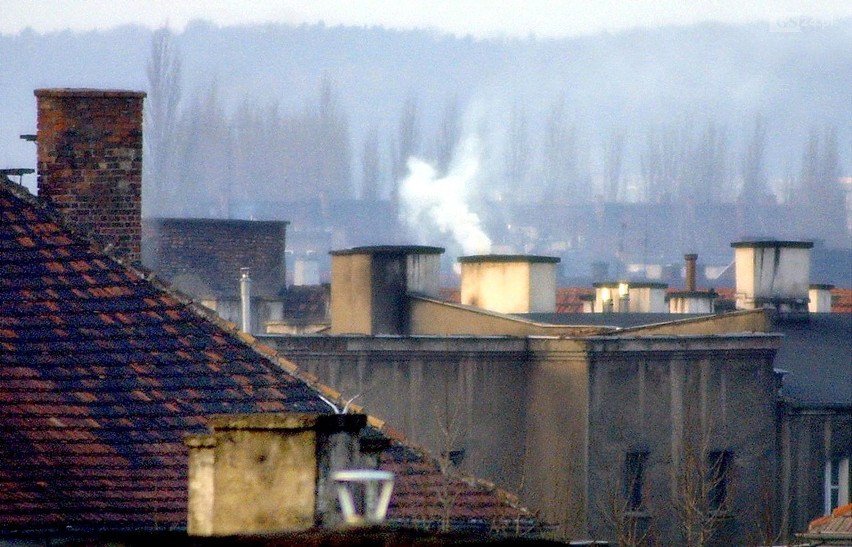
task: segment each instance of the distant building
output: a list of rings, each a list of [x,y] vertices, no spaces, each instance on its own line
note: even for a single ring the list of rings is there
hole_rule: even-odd
[[[812,517],[848,497],[848,487],[829,485],[829,460],[841,466],[849,459],[852,403],[849,362],[852,318],[847,314],[809,314],[809,243],[760,240],[736,243],[738,288],[731,295],[749,309],[721,314],[630,313],[631,306],[655,303],[659,284],[613,285],[610,294],[623,299],[623,313],[559,314],[553,297],[555,268],[538,271],[532,266],[555,263],[544,257],[481,256],[462,259],[462,286],[458,304],[445,302],[434,278],[441,250],[433,247],[363,247],[332,253],[331,335],[262,337],[286,356],[344,392],[351,394],[378,415],[392,417],[411,437],[439,451],[464,453],[463,466],[519,492],[524,500],[570,537],[616,538],[613,511],[664,543],[679,542],[678,481],[685,466],[725,470],[703,499],[713,516],[717,544],[734,544],[771,532],[790,534],[803,529]],[[836,500],[822,505],[834,491]]]

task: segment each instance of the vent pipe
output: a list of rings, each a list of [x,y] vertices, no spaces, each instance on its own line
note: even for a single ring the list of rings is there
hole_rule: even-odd
[[[247,266],[240,269],[241,274],[240,281],[241,313],[241,330],[247,333],[251,333],[251,285],[250,270]]]
[[[685,254],[684,256],[686,269],[685,278],[685,290],[688,292],[696,292],[696,270],[697,254]]]

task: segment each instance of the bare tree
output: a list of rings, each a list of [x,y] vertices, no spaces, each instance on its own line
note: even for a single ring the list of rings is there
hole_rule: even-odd
[[[560,201],[573,200],[578,197],[578,148],[576,128],[567,123],[561,99],[552,106],[545,123],[542,155],[545,199],[549,201]]]
[[[363,200],[374,201],[379,198],[381,177],[381,168],[379,150],[379,135],[377,127],[374,127],[367,132],[364,141],[361,164],[362,170],[362,189],[361,196]]]
[[[623,160],[625,144],[625,139],[623,133],[612,132],[604,143],[604,178],[606,197],[607,201],[618,201],[623,191],[623,182],[622,178]]]
[[[509,120],[505,170],[509,196],[515,201],[520,196],[530,167],[530,148],[526,116],[524,111],[515,104],[511,111]]]
[[[175,184],[174,176],[176,164],[174,152],[177,145],[177,131],[178,109],[181,97],[181,75],[182,57],[173,42],[173,37],[169,28],[161,28],[153,32],[150,55],[146,68],[148,84],[144,123],[146,156],[144,164],[146,191],[150,191],[153,198],[151,207],[155,210],[159,210],[164,188]]]
[[[766,231],[765,205],[773,201],[767,185],[767,179],[765,171],[766,126],[762,116],[758,115],[755,120],[753,133],[741,161],[741,168],[742,186],[739,196],[740,207],[743,215],[742,223],[744,232],[748,234],[760,233]]]
[[[443,117],[441,121],[436,139],[435,150],[435,157],[438,170],[442,173],[446,173],[452,159],[453,154],[461,136],[459,105],[458,96],[454,95],[447,100],[444,110]]]
[[[397,130],[396,140],[392,142],[392,152],[391,175],[392,179],[391,200],[394,218],[398,218],[399,212],[399,186],[406,173],[408,159],[419,152],[420,138],[417,99],[415,95],[409,95],[403,106]]]
[[[721,519],[730,508],[733,484],[732,478],[733,454],[725,450],[711,450],[711,433],[709,427],[692,428],[685,433],[684,443],[681,449],[679,459],[672,464],[673,486],[672,507],[675,518],[679,527],[684,547],[702,547],[708,544],[719,526]]]
[[[799,216],[799,229],[803,236],[821,238],[833,244],[842,245],[847,242],[849,233],[846,227],[844,193],[839,182],[840,169],[836,128],[830,127],[825,129],[822,140],[817,131],[812,130],[808,138],[803,156],[801,174],[794,200]]]

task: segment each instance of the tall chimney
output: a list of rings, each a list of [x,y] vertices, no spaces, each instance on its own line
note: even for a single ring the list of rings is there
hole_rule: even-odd
[[[111,254],[131,263],[139,263],[141,255],[142,116],[144,92],[84,89],[38,89],[34,91],[37,99],[38,134],[37,138],[38,194],[48,200],[72,222],[111,248]]]
[[[389,334],[394,335],[407,334],[409,327],[408,294],[413,293],[437,297],[439,289],[440,256],[444,251],[443,247],[413,246],[369,246],[331,252],[331,289],[330,293],[331,321],[331,332],[335,334]]]
[[[696,292],[696,270],[697,254],[686,254],[684,255],[686,270],[685,290],[688,292]]]

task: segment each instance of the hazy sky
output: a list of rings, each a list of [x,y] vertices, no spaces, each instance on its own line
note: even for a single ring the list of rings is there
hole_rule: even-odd
[[[0,0],[0,34],[14,34],[28,27],[40,32],[71,28],[75,30],[104,29],[127,23],[137,23],[156,28],[167,24],[178,32],[191,19],[207,19],[219,25],[245,24],[262,22],[301,23],[323,22],[328,25],[379,25],[395,28],[430,27],[460,35],[491,36],[500,35],[525,36],[533,33],[540,37],[580,35],[636,27],[687,24],[710,20],[732,23],[763,21],[770,23],[787,18],[802,18],[825,24],[836,18],[852,16],[852,0],[49,0]]]

